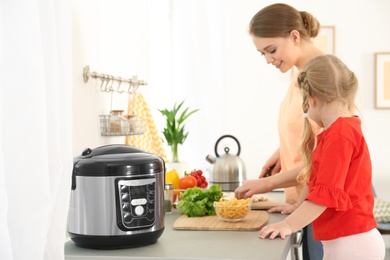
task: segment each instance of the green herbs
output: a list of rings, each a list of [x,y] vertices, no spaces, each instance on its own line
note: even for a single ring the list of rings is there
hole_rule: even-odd
[[[219,201],[223,194],[220,185],[214,184],[207,189],[203,189],[198,187],[190,188],[186,189],[184,193],[181,195],[179,203],[177,204],[177,208],[181,210],[184,214],[190,217],[210,215],[215,215],[215,210],[212,204],[216,201]]]
[[[162,115],[166,117],[166,126],[164,129],[163,133],[167,143],[171,147],[172,157],[172,162],[175,163],[179,162],[178,151],[178,144],[182,145],[186,139],[188,135],[188,131],[186,131],[184,123],[188,117],[200,109],[196,109],[189,112],[189,107],[185,108],[179,115],[179,111],[182,107],[184,103],[183,100],[180,104],[175,103],[172,109],[170,110],[167,109],[159,110]]]

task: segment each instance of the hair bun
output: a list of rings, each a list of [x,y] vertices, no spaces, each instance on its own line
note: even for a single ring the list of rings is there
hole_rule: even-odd
[[[300,11],[301,16],[303,21],[303,24],[310,38],[313,38],[317,36],[319,32],[320,27],[320,23],[319,22],[314,16],[309,13],[305,11]]]

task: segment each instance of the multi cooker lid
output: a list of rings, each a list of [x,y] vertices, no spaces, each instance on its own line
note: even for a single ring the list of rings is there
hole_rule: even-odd
[[[97,177],[102,176],[129,176],[149,174],[155,174],[164,171],[164,163],[162,159],[157,156],[131,146],[123,145],[107,145],[92,149],[88,148],[84,150],[82,154],[74,158],[73,176],[93,176]]]

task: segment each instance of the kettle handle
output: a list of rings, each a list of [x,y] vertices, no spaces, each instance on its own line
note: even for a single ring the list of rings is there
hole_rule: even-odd
[[[238,146],[238,149],[237,156],[239,156],[241,149],[239,141],[234,136],[230,135],[224,135],[220,137],[217,141],[215,145],[215,153],[217,157],[220,157],[217,150],[218,145],[221,140],[225,138],[231,138],[235,140]]]

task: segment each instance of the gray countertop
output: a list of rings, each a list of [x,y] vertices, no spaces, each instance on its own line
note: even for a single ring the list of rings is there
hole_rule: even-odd
[[[265,240],[257,238],[259,231],[195,231],[173,230],[173,222],[182,215],[176,212],[166,215],[165,220],[165,229],[163,234],[155,244],[136,248],[109,250],[101,250],[81,248],[76,246],[71,240],[65,243],[65,260],[84,260],[88,259],[109,260],[142,259],[244,259],[263,259],[267,260],[280,259],[286,259],[295,236],[294,235],[284,240],[278,238],[274,240]],[[275,213],[269,215],[269,223],[276,222],[282,220],[285,216]],[[280,198],[280,194],[275,195]],[[269,193],[271,196],[276,194]]]

